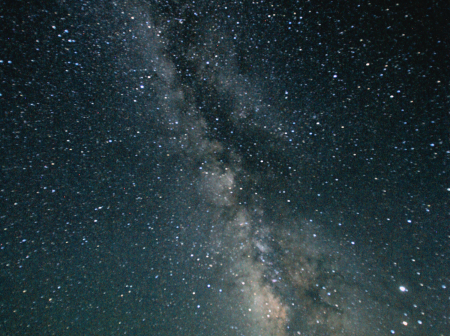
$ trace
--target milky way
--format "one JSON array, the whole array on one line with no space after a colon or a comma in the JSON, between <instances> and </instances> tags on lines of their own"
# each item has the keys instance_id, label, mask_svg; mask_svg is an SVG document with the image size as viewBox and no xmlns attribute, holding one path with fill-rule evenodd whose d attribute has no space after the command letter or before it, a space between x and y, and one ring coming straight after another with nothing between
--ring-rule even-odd
<instances>
[{"instance_id":1,"label":"milky way","mask_svg":"<svg viewBox=\"0 0 450 336\"><path fill-rule=\"evenodd\" d=\"M200 237L185 231L183 245L200 244L199 255L206 255L214 274L211 280L222 295L198 299L209 310L208 317L226 334L253 335L343 335L374 335L387 334L401 327L401 322L410 318L403 316L402 303L396 299L395 289L387 290L379 279L372 280L365 265L355 257L350 248L341 246L310 218L306 219L298 195L301 191L301 169L290 164L287 151L289 147L289 136L281 127L284 123L279 121L277 102L272 105L263 102L264 90L258 87L259 78L239 74L232 43L233 33L220 25L220 19L196 21L198 33L190 36L189 44L173 51L183 53L173 56L166 52L166 45L177 45L177 37L173 37L173 31L185 29L180 21L167 21L159 26L149 20L143 23L137 14L132 29L142 33L142 47L151 46L143 58L159 80L154 85L157 92L155 107L147 113L162 126L171 128L168 134L160 139L163 148L170 148L167 155L183 158L180 174L175 176L181 192L173 206L180 207L186 206L184 199L192 197L199 202L196 208L190 208L192 226L204 233ZM186 171L191 175L192 183L182 179ZM133 58L133 50L125 56Z\"/></svg>"}]
</instances>

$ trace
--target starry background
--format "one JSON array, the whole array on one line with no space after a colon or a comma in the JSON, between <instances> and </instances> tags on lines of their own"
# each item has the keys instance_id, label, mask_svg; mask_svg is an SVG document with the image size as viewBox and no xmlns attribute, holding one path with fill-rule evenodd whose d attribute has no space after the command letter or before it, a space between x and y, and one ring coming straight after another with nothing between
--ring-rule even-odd
<instances>
[{"instance_id":1,"label":"starry background","mask_svg":"<svg viewBox=\"0 0 450 336\"><path fill-rule=\"evenodd\" d=\"M329 1L255 2L48 1L1 4L0 104L1 108L0 265L0 334L5 335L123 335L448 335L449 323L450 118L449 111L449 7L442 1L401 2L389 1L359 2Z\"/></svg>"}]
</instances>

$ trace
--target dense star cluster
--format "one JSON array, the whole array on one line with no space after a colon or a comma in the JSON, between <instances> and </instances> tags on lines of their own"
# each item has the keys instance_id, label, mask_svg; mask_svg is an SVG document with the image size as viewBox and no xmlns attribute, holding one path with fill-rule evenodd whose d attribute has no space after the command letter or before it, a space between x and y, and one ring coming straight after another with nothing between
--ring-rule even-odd
<instances>
[{"instance_id":1,"label":"dense star cluster","mask_svg":"<svg viewBox=\"0 0 450 336\"><path fill-rule=\"evenodd\" d=\"M446 335L449 329L450 207L449 21L450 11L442 1L425 1L410 6L390 1L359 2L309 1L80 1L62 0L5 5L0 14L3 23L0 63L1 148L0 223L0 335L227 335L234 336L343 335Z\"/></svg>"}]
</instances>

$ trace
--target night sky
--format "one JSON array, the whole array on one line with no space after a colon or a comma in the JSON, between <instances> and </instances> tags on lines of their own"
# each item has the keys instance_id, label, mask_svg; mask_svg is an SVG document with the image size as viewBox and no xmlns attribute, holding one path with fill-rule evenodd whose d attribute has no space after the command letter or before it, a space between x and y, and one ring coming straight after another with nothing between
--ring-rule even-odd
<instances>
[{"instance_id":1,"label":"night sky","mask_svg":"<svg viewBox=\"0 0 450 336\"><path fill-rule=\"evenodd\" d=\"M303 1L57 1L24 2L0 6L0 107L1 111L0 258L0 335L216 335L244 336L331 335L450 335L450 84L450 6L444 1Z\"/></svg>"}]
</instances>

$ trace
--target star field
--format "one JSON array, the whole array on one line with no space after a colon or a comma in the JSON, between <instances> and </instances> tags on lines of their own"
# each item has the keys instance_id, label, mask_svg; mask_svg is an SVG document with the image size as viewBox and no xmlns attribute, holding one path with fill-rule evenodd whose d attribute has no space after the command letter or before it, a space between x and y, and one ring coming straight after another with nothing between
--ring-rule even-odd
<instances>
[{"instance_id":1,"label":"star field","mask_svg":"<svg viewBox=\"0 0 450 336\"><path fill-rule=\"evenodd\" d=\"M262 1L163 1L86 2L57 1L6 5L0 16L5 23L1 36L0 74L1 137L0 236L0 333L6 335L278 335L446 335L449 322L449 158L450 153L448 9L440 0L407 5L389 1L362 3L295 1L279 3Z\"/></svg>"}]
</instances>

